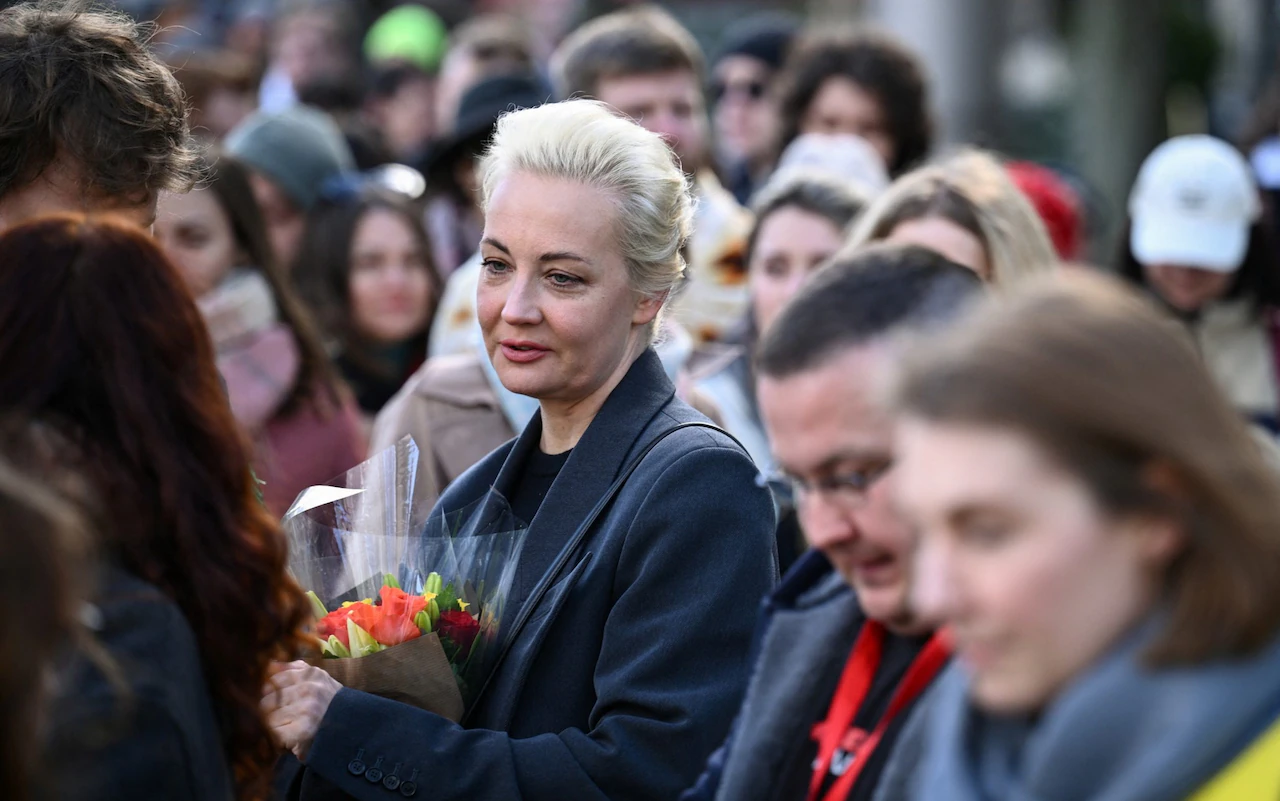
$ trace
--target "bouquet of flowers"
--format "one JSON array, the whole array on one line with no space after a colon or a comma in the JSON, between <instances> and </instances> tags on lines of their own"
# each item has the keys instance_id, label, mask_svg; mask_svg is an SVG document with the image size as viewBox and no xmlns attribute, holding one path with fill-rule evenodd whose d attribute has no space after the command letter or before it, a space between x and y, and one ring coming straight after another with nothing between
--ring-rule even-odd
<instances>
[{"instance_id":1,"label":"bouquet of flowers","mask_svg":"<svg viewBox=\"0 0 1280 801\"><path fill-rule=\"evenodd\" d=\"M418 450L408 436L328 485L305 490L286 514L283 523L290 545L290 569L311 598L321 658L312 661L345 686L418 706L457 722L487 675L526 531L500 494L494 491L457 513L430 515L413 502Z\"/></svg>"}]
</instances>

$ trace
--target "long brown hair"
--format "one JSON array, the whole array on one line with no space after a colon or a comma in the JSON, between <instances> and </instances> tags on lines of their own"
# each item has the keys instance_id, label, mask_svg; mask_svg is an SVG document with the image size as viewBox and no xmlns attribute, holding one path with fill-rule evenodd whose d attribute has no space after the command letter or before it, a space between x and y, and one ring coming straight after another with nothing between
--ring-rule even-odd
<instances>
[{"instance_id":1,"label":"long brown hair","mask_svg":"<svg viewBox=\"0 0 1280 801\"><path fill-rule=\"evenodd\" d=\"M340 403L340 380L325 349L318 329L311 315L281 271L271 247L261 209L253 193L247 168L233 157L223 154L201 156L202 174L206 176L204 187L211 191L230 224L236 244L242 249L249 262L246 266L261 273L269 285L282 323L290 329L297 344L301 359L296 383L276 414L283 417L290 415L319 392L334 407Z\"/></svg>"},{"instance_id":2,"label":"long brown hair","mask_svg":"<svg viewBox=\"0 0 1280 801\"><path fill-rule=\"evenodd\" d=\"M350 294L350 277L353 270L352 248L360 223L373 211L386 211L394 215L407 227L426 261L430 290L431 312L422 331L410 339L415 349L410 362L420 362L427 354L427 338L436 309L443 294L443 280L432 258L431 244L416 207L409 199L394 192L367 185L357 190L350 196L332 200L324 199L309 214L302 244L291 273L297 283L299 296L308 304L326 335L332 338L334 347L342 357L374 373L380 372L374 344L366 341L354 327Z\"/></svg>"},{"instance_id":3,"label":"long brown hair","mask_svg":"<svg viewBox=\"0 0 1280 801\"><path fill-rule=\"evenodd\" d=\"M269 661L293 656L305 647L306 599L286 572L286 544L277 524L256 498L250 450L233 417L216 368L213 347L200 314L180 276L150 237L124 222L62 214L14 227L0 239L0 405L17 417L36 419L59 429L81 455L77 468L100 498L108 525L100 533L99 548L129 571L154 584L179 606L195 634L241 799L264 798L277 753L259 703Z\"/></svg>"},{"instance_id":4,"label":"long brown hair","mask_svg":"<svg viewBox=\"0 0 1280 801\"><path fill-rule=\"evenodd\" d=\"M1079 271L1065 271L1029 283L1016 293L991 299L943 341L926 343L908 360L897 396L902 414L929 420L1009 427L1024 433L1087 485L1102 507L1117 517L1149 517L1175 521L1186 542L1162 580L1169 612L1166 629L1146 655L1154 665L1200 664L1216 658L1248 655L1274 639L1280 629L1280 477L1245 424L1222 395L1186 333L1154 305L1114 279ZM1153 486L1152 469L1172 477L1174 491Z\"/></svg>"}]
</instances>

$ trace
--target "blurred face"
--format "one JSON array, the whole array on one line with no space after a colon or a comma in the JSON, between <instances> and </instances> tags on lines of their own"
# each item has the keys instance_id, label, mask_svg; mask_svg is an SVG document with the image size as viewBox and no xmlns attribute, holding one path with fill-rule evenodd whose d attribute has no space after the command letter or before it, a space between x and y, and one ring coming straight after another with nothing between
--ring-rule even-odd
<instances>
[{"instance_id":1,"label":"blurred face","mask_svg":"<svg viewBox=\"0 0 1280 801\"><path fill-rule=\"evenodd\" d=\"M927 248L962 266L967 267L985 281L992 280L991 269L983 242L968 230L943 217L927 217L919 219L907 220L897 225L884 240L889 243L901 245L914 245Z\"/></svg>"},{"instance_id":2,"label":"blurred face","mask_svg":"<svg viewBox=\"0 0 1280 801\"><path fill-rule=\"evenodd\" d=\"M405 82L388 100L379 104L377 111L378 126L388 147L399 157L406 158L417 155L434 133L434 107L435 97L432 81L426 76Z\"/></svg>"},{"instance_id":3,"label":"blurred face","mask_svg":"<svg viewBox=\"0 0 1280 801\"><path fill-rule=\"evenodd\" d=\"M919 531L914 602L919 610L952 626L958 655L970 674L972 700L983 709L1005 713L1035 712L1045 707L1067 683L1086 670L1152 606L1160 563L1172 537L1166 526L1120 522L1106 515L1080 480L1056 466L1032 440L1012 430L907 419L898 426L897 496L904 514Z\"/></svg>"},{"instance_id":4,"label":"blurred face","mask_svg":"<svg viewBox=\"0 0 1280 801\"><path fill-rule=\"evenodd\" d=\"M436 81L434 107L435 122L441 132L451 130L455 122L459 104L464 93L479 80L479 67L469 51L460 49L450 51L443 61Z\"/></svg>"},{"instance_id":5,"label":"blurred face","mask_svg":"<svg viewBox=\"0 0 1280 801\"><path fill-rule=\"evenodd\" d=\"M291 269L298 250L305 225L305 215L294 203L273 181L257 172L252 170L250 178L253 193L261 209L277 262L286 270Z\"/></svg>"},{"instance_id":6,"label":"blurred face","mask_svg":"<svg viewBox=\"0 0 1280 801\"><path fill-rule=\"evenodd\" d=\"M887 117L882 105L875 96L847 77L835 76L824 81L801 117L799 133L853 134L863 138L879 153L886 165L894 164L897 146L890 134Z\"/></svg>"},{"instance_id":7,"label":"blurred face","mask_svg":"<svg viewBox=\"0 0 1280 801\"><path fill-rule=\"evenodd\" d=\"M884 473L863 492L815 487L828 479L887 467L893 458L893 424L876 399L891 353L881 344L852 347L819 366L781 379L762 376L757 389L762 417L780 469L811 487L796 497L801 525L809 544L822 552L856 592L866 615L903 632L917 630L922 624L909 605L911 537L891 504L895 469Z\"/></svg>"},{"instance_id":8,"label":"blurred face","mask_svg":"<svg viewBox=\"0 0 1280 801\"><path fill-rule=\"evenodd\" d=\"M347 66L335 20L323 12L303 12L286 17L281 23L275 42L275 57L278 65L296 87L316 78L339 73Z\"/></svg>"},{"instance_id":9,"label":"blurred face","mask_svg":"<svg viewBox=\"0 0 1280 801\"><path fill-rule=\"evenodd\" d=\"M375 342L389 344L401 342L424 333L430 319L432 288L427 259L418 239L400 216L388 210L375 208L366 213L357 224L352 244L349 293L353 326L363 336Z\"/></svg>"},{"instance_id":10,"label":"blurred face","mask_svg":"<svg viewBox=\"0 0 1280 801\"><path fill-rule=\"evenodd\" d=\"M758 59L742 55L732 55L721 59L714 69L715 99L714 117L716 140L727 161L734 162L742 160L752 161L767 158L771 150L777 126L776 106L768 96L768 90L773 74L768 65Z\"/></svg>"},{"instance_id":11,"label":"blurred face","mask_svg":"<svg viewBox=\"0 0 1280 801\"><path fill-rule=\"evenodd\" d=\"M1185 312L1195 312L1212 302L1224 298L1232 287L1236 274L1211 271L1189 266L1159 264L1142 266L1148 286L1175 309Z\"/></svg>"},{"instance_id":12,"label":"blurred face","mask_svg":"<svg viewBox=\"0 0 1280 801\"><path fill-rule=\"evenodd\" d=\"M818 267L834 254L842 244L841 231L826 218L795 207L784 207L772 213L760 223L749 268L752 301L756 322L761 333L766 330L784 306Z\"/></svg>"},{"instance_id":13,"label":"blurred face","mask_svg":"<svg viewBox=\"0 0 1280 801\"><path fill-rule=\"evenodd\" d=\"M257 101L252 93L239 91L225 86L220 86L212 89L205 100L200 111L198 124L208 129L208 134L212 139L221 140L256 108Z\"/></svg>"},{"instance_id":14,"label":"blurred face","mask_svg":"<svg viewBox=\"0 0 1280 801\"><path fill-rule=\"evenodd\" d=\"M572 405L607 394L628 369L640 344L641 329L656 317L660 303L641 296L631 288L626 265L617 245L612 212L613 199L601 190L566 181L514 172L499 180L487 209L481 253L484 263L476 302L487 349L501 381L508 390L550 402Z\"/></svg>"},{"instance_id":15,"label":"blurred face","mask_svg":"<svg viewBox=\"0 0 1280 801\"><path fill-rule=\"evenodd\" d=\"M194 297L199 298L215 288L236 265L244 263L245 257L236 243L232 224L218 202L213 190L199 189L185 194L161 193L154 230L157 241L181 272Z\"/></svg>"},{"instance_id":16,"label":"blurred face","mask_svg":"<svg viewBox=\"0 0 1280 801\"><path fill-rule=\"evenodd\" d=\"M697 78L693 73L681 69L663 73L614 77L601 80L596 89L596 97L649 130L662 136L678 156L686 173L695 174L703 165L707 147L707 123L703 94Z\"/></svg>"}]
</instances>

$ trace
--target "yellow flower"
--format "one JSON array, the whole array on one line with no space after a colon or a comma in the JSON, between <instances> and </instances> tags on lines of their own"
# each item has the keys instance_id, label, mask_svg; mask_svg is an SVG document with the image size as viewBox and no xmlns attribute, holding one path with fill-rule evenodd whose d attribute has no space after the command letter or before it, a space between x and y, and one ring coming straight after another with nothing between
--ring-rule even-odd
<instances>
[{"instance_id":1,"label":"yellow flower","mask_svg":"<svg viewBox=\"0 0 1280 801\"><path fill-rule=\"evenodd\" d=\"M369 605L373 605L373 602L371 598L367 598L357 602L348 601L343 603L341 607L346 608L352 606L357 603L361 603Z\"/></svg>"},{"instance_id":2,"label":"yellow flower","mask_svg":"<svg viewBox=\"0 0 1280 801\"><path fill-rule=\"evenodd\" d=\"M458 598L458 603L461 611L465 612L470 604Z\"/></svg>"}]
</instances>

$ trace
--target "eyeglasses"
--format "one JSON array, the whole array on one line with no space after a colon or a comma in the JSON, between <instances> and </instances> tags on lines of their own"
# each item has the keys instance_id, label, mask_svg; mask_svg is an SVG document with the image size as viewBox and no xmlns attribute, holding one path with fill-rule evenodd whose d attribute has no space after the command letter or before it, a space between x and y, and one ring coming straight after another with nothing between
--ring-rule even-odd
<instances>
[{"instance_id":1,"label":"eyeglasses","mask_svg":"<svg viewBox=\"0 0 1280 801\"><path fill-rule=\"evenodd\" d=\"M855 506L861 505L874 484L888 473L893 466L892 460L887 459L870 467L830 475L814 480L805 479L782 471L776 471L768 477L768 482L788 486L798 501L810 494L825 494L832 500Z\"/></svg>"},{"instance_id":2,"label":"eyeglasses","mask_svg":"<svg viewBox=\"0 0 1280 801\"><path fill-rule=\"evenodd\" d=\"M717 103L726 97L732 95L738 95L753 101L758 101L765 96L767 89L766 83L759 81L751 81L726 84L718 81L712 84L711 91L713 101Z\"/></svg>"}]
</instances>

